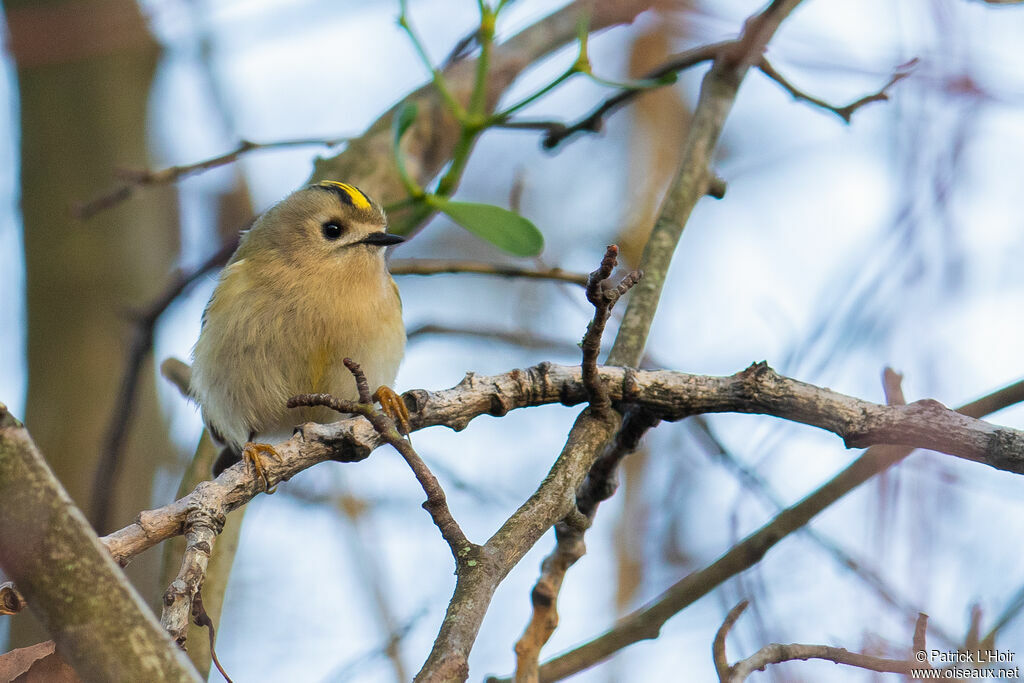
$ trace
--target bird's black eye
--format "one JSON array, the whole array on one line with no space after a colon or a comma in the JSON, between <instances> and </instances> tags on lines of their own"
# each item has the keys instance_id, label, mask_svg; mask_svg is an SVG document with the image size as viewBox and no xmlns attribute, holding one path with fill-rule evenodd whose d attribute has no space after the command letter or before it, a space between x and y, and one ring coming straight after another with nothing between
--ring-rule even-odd
<instances>
[{"instance_id":1,"label":"bird's black eye","mask_svg":"<svg viewBox=\"0 0 1024 683\"><path fill-rule=\"evenodd\" d=\"M332 241L338 239L342 236L344 229L340 223L331 221L333 222L325 222L322 226L322 233L325 238Z\"/></svg>"}]
</instances>

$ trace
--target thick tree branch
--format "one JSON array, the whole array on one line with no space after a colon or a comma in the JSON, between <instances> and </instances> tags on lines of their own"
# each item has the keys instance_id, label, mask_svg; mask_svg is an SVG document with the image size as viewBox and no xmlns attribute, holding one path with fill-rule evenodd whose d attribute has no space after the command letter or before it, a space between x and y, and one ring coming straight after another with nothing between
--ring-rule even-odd
<instances>
[{"instance_id":1,"label":"thick tree branch","mask_svg":"<svg viewBox=\"0 0 1024 683\"><path fill-rule=\"evenodd\" d=\"M59 654L86 680L153 681L199 681L198 675L185 655L165 632L91 530L88 523L48 467L22 424L0 403L0 567L13 580L56 643Z\"/></svg>"},{"instance_id":2,"label":"thick tree branch","mask_svg":"<svg viewBox=\"0 0 1024 683\"><path fill-rule=\"evenodd\" d=\"M649 371L602 367L599 371L613 401L639 407L658 417L670 421L706 412L734 412L772 415L822 428L846 437L848 447L858 447L875 443L893 443L939 450L1013 472L1024 472L1024 432L983 422L947 409L934 401L921 401L905 406L883 406L780 376L763 364L758 364L729 377L702 376L670 371ZM437 391L413 390L402 395L410 410L412 430L441 425L460 431L479 415L502 416L512 409L556 403L572 406L588 401L580 367L543 364L483 378L471 373L453 388ZM141 513L138 521L103 538L117 561L125 560L166 539L182 533L186 517L195 506L209 505L229 513L263 491L263 485L241 462L229 468L218 479L201 483L192 494L158 509ZM326 460L359 461L384 442L370 424L361 418L348 418L329 425L306 423L295 437L275 447L283 457L283 462L269 461L266 470L272 484L289 479L297 473ZM985 401L978 405L1008 405L1023 399L1024 381L999 392L1000 403Z\"/></svg>"}]
</instances>

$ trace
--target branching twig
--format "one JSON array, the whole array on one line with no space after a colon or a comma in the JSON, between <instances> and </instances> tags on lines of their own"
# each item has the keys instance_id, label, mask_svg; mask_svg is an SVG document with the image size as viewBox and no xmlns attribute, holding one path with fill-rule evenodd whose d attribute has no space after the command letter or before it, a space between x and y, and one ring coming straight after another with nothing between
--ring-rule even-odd
<instances>
[{"instance_id":1,"label":"branching twig","mask_svg":"<svg viewBox=\"0 0 1024 683\"><path fill-rule=\"evenodd\" d=\"M595 312L581 343L582 355L582 371L583 381L588 393L591 412L600 417L605 417L611 406L607 388L601 383L597 367L597 362L604 330L612 309L619 298L641 279L642 271L633 271L623 277L618 285L614 286L609 283L610 275L617 264L618 246L609 245L598 269L589 274L586 289L587 300L594 306Z\"/></svg>"},{"instance_id":2,"label":"branching twig","mask_svg":"<svg viewBox=\"0 0 1024 683\"><path fill-rule=\"evenodd\" d=\"M299 146L322 146L333 147L345 143L348 138L306 138L258 143L242 139L235 148L223 154L190 164L173 166L158 170L134 169L121 169L117 174L123 182L111 190L91 200L82 202L72 208L73 215L80 220L86 220L105 210L109 209L126 200L139 188L152 185L173 183L183 178L235 162L242 156L253 151L274 149Z\"/></svg>"},{"instance_id":3,"label":"branching twig","mask_svg":"<svg viewBox=\"0 0 1024 683\"><path fill-rule=\"evenodd\" d=\"M585 286L587 282L587 275L563 270L559 268L528 268L513 265L464 260L430 259L393 259L388 266L392 275L428 275L458 273L467 273L560 281Z\"/></svg>"},{"instance_id":4,"label":"branching twig","mask_svg":"<svg viewBox=\"0 0 1024 683\"><path fill-rule=\"evenodd\" d=\"M538 665L540 651L550 638L558 624L557 600L564 577L569 568L585 553L584 534L590 523L597 504L592 505L587 513L581 513L578 501L570 514L556 524L556 547L543 561L540 575L531 593L532 614L525 631L515 646L517 683L535 683L538 679ZM606 323L615 304L643 275L638 271L633 271L623 277L618 285L609 284L609 277L617 264L618 246L609 245L599 267L589 275L586 290L587 299L594 307L594 314L581 344L582 354L581 372L582 380L588 396L590 412L598 419L607 421L611 407L608 387L603 383L597 364L601 341Z\"/></svg>"},{"instance_id":5,"label":"branching twig","mask_svg":"<svg viewBox=\"0 0 1024 683\"><path fill-rule=\"evenodd\" d=\"M305 394L293 397L288 402L288 408L303 406L326 406L338 412L360 415L368 420L382 440L393 446L406 461L428 498L423 505L447 542L458 566L478 547L469 541L449 510L445 494L436 478L413 448L410 442L402 436L393 420L373 406L370 392L365 375L358 364L347 358L343 361L355 378L360 397L358 403L336 398L328 394Z\"/></svg>"},{"instance_id":6,"label":"branching twig","mask_svg":"<svg viewBox=\"0 0 1024 683\"><path fill-rule=\"evenodd\" d=\"M873 102L885 101L889 99L888 92L895 84L909 76L912 70L919 63L916 58L897 67L894 73L887 83L874 93L866 95L844 106L836 106L803 91L792 84L781 74L775 69L767 59L762 58L757 66L759 70L782 87L796 100L801 100L830 112L841 118L845 123L849 124L854 113L862 107Z\"/></svg>"},{"instance_id":7,"label":"branching twig","mask_svg":"<svg viewBox=\"0 0 1024 683\"><path fill-rule=\"evenodd\" d=\"M726 636L747 605L745 599L731 610L717 633L713 649L715 664L721 683L742 683L753 671L764 670L768 665L793 660L821 659L876 672L910 675L912 669L927 668L913 658L899 660L882 658L869 655L851 652L843 648L821 645L789 644L773 644L765 646L753 655L730 666L727 659L725 644ZM927 621L926 615L920 614L917 621L914 638L914 650L924 651L924 633Z\"/></svg>"},{"instance_id":8,"label":"branching twig","mask_svg":"<svg viewBox=\"0 0 1024 683\"><path fill-rule=\"evenodd\" d=\"M1010 471L1024 471L1024 457L1013 451L1015 443L1024 442L1024 433L959 416L933 401L886 407L776 375L753 378L748 370L729 377L713 377L666 371L647 371L602 367L601 372L613 400L640 406L662 419L676 420L701 412L739 412L769 414L849 434L847 441L860 446L875 438L881 443L900 441L913 445L988 458L983 462ZM433 392L414 390L403 394L410 411L413 430L442 425L461 431L478 415L503 415L511 409L550 404L577 405L587 400L579 366L542 365L483 378L470 374L454 388ZM103 538L116 560L123 561L181 532L186 516L197 504L215 505L226 514L263 491L262 483L242 464L235 464L214 480L201 483L192 494L158 509L141 513L136 522ZM270 460L265 464L272 484L326 460L359 461L385 441L365 420L347 419L330 425L306 424L293 439L275 446L283 461ZM979 406L992 411L1024 400L1024 382L1019 382L961 409L964 414L979 415ZM870 478L878 469L865 473L865 467L878 467L877 458L870 449L844 478ZM792 523L794 512L781 514ZM831 489L827 493L838 498L840 493Z\"/></svg>"},{"instance_id":9,"label":"branching twig","mask_svg":"<svg viewBox=\"0 0 1024 683\"><path fill-rule=\"evenodd\" d=\"M551 121L537 121L511 120L496 124L497 127L527 130L539 130L545 133L541 145L546 149L553 149L574 135L584 132L595 133L601 130L605 116L651 89L627 88L608 98L588 115L573 124ZM664 64L642 75L642 80L656 80L714 59L720 49L734 41L697 47L674 56Z\"/></svg>"},{"instance_id":10,"label":"branching twig","mask_svg":"<svg viewBox=\"0 0 1024 683\"><path fill-rule=\"evenodd\" d=\"M193 614L193 601L202 586L213 549L214 543L224 524L224 516L211 516L208 509L198 508L187 516L185 527L186 546L178 575L164 593L161 624L171 635L180 646L184 646L190 621Z\"/></svg>"},{"instance_id":11,"label":"branching twig","mask_svg":"<svg viewBox=\"0 0 1024 683\"><path fill-rule=\"evenodd\" d=\"M602 128L604 119L610 114L651 89L626 88L606 99L588 115L571 124L555 121L511 120L495 124L499 127L523 130L538 130L543 132L542 146L546 149L553 149L578 133L598 133ZM796 99L804 101L833 113L849 124L854 113L862 107L873 102L888 100L888 90L902 79L906 78L917 63L917 58L899 66L888 82L876 92L864 96L844 106L836 106L803 91L792 84L773 67L765 58L757 64L758 69L781 86ZM741 44L740 39L700 46L679 54L644 75L643 80L656 80L717 58L725 50L732 49ZM722 192L716 185L709 194L720 198Z\"/></svg>"},{"instance_id":12,"label":"branching twig","mask_svg":"<svg viewBox=\"0 0 1024 683\"><path fill-rule=\"evenodd\" d=\"M674 615L728 579L757 564L768 550L790 534L806 525L811 519L852 490L909 455L913 449L885 445L871 448L844 470L796 504L784 510L759 529L735 545L710 565L683 578L650 603L619 620L616 626L594 639L542 665L539 672L544 681L559 680L591 666L621 649L639 641L657 637L663 624ZM974 417L980 417L1024 400L1024 380L1003 388L959 408L957 412Z\"/></svg>"}]
</instances>

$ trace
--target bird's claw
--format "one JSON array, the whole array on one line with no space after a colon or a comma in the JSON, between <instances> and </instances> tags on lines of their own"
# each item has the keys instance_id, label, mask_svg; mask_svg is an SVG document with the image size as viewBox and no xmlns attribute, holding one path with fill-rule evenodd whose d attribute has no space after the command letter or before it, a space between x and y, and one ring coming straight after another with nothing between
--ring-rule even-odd
<instances>
[{"instance_id":1,"label":"bird's claw","mask_svg":"<svg viewBox=\"0 0 1024 683\"><path fill-rule=\"evenodd\" d=\"M396 424L400 433L406 436L410 434L411 430L409 413L405 403L401 396L388 386L382 386L377 389L372 398L380 403L382 411L392 419Z\"/></svg>"},{"instance_id":2,"label":"bird's claw","mask_svg":"<svg viewBox=\"0 0 1024 683\"><path fill-rule=\"evenodd\" d=\"M274 447L268 444L248 442L243 448L242 455L242 459L247 465L251 466L255 474L263 480L266 494L271 494L276 491L276 487L271 488L267 474L266 467L261 460L261 456L271 456L279 462L283 462L282 456L278 453Z\"/></svg>"}]
</instances>

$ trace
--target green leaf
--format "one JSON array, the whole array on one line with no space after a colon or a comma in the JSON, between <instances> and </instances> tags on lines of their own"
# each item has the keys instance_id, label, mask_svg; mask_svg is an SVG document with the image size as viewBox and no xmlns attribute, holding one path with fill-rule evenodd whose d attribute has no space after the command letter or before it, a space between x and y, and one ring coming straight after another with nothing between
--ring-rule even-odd
<instances>
[{"instance_id":1,"label":"green leaf","mask_svg":"<svg viewBox=\"0 0 1024 683\"><path fill-rule=\"evenodd\" d=\"M473 234L516 256L528 257L539 255L543 248L543 236L536 226L527 219L509 210L493 205L452 201L439 196L432 196L430 202L433 206L450 217L455 222Z\"/></svg>"}]
</instances>

